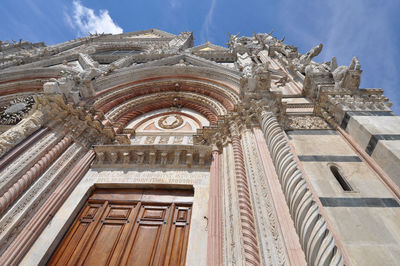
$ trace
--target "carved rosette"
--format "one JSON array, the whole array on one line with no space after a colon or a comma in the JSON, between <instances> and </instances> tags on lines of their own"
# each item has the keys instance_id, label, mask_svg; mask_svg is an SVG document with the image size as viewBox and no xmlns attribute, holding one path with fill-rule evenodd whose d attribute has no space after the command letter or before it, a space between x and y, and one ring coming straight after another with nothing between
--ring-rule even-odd
<instances>
[{"instance_id":1,"label":"carved rosette","mask_svg":"<svg viewBox=\"0 0 400 266\"><path fill-rule=\"evenodd\" d=\"M14 125L21 121L24 115L28 113L28 112L32 107L35 102L32 96L27 96L29 97L18 97L9 102L9 104L4 106L0 108L0 124L3 125Z\"/></svg>"}]
</instances>

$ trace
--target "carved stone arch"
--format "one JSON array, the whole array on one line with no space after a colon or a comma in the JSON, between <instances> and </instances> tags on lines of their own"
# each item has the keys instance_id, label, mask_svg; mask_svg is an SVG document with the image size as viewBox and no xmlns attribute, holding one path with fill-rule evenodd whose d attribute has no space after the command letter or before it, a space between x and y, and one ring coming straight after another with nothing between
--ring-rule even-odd
<instances>
[{"instance_id":1,"label":"carved stone arch","mask_svg":"<svg viewBox=\"0 0 400 266\"><path fill-rule=\"evenodd\" d=\"M204 108L197 108L199 112L204 114L206 117L210 117L212 113L215 116L228 114L228 110L219 102L214 99L199 94L183 92L164 92L162 93L157 93L143 96L127 101L122 104L117 106L104 115L112 122L116 122L120 120L120 118L132 110L135 110L138 106L145 105L150 106L154 104L157 105L157 103L165 102L170 103L169 106L174 106L174 104L183 104L188 106L190 102L192 107L201 106ZM165 104L164 107L168 107Z\"/></svg>"},{"instance_id":2,"label":"carved stone arch","mask_svg":"<svg viewBox=\"0 0 400 266\"><path fill-rule=\"evenodd\" d=\"M216 67L209 68L190 65L186 66L175 66L177 65L161 66L148 65L146 64L141 64L128 67L110 76L103 76L96 79L96 88L97 93L96 98L104 94L126 86L133 86L139 84L152 83L160 81L166 81L170 80L174 82L185 81L202 83L203 84L210 84L220 91L224 91L235 104L239 102L240 88L240 82L241 76L239 72L233 70L229 70L225 68L220 69Z\"/></svg>"},{"instance_id":3,"label":"carved stone arch","mask_svg":"<svg viewBox=\"0 0 400 266\"><path fill-rule=\"evenodd\" d=\"M4 96L13 94L30 93L35 93L43 91L43 84L48 80L52 78L58 78L62 76L62 68L44 68L32 67L6 74L0 74L0 96Z\"/></svg>"},{"instance_id":4,"label":"carved stone arch","mask_svg":"<svg viewBox=\"0 0 400 266\"><path fill-rule=\"evenodd\" d=\"M223 104L225 108L231 111L239 101L239 96L224 88L219 85L199 80L170 78L166 79L162 79L152 82L148 82L137 84L130 84L108 89L104 92L99 93L94 101L93 106L96 110L101 110L104 114L112 108L125 101L139 96L157 92L170 91L180 91L198 93L215 99Z\"/></svg>"}]
</instances>

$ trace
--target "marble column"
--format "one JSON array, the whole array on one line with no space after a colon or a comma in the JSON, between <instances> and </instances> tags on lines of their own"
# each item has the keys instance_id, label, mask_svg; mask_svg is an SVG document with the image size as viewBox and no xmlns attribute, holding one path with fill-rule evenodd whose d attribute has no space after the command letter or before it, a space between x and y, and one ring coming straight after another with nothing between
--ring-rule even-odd
<instances>
[{"instance_id":1,"label":"marble column","mask_svg":"<svg viewBox=\"0 0 400 266\"><path fill-rule=\"evenodd\" d=\"M222 218L221 214L222 210L221 201L222 196L221 183L221 157L219 152L216 147L212 152L212 162L210 168L210 184L209 188L208 221L208 234L207 257L207 265L215 266L222 265Z\"/></svg>"},{"instance_id":2,"label":"marble column","mask_svg":"<svg viewBox=\"0 0 400 266\"><path fill-rule=\"evenodd\" d=\"M313 192L309 183L298 164L296 156L287 140L286 136L273 114L270 112L263 111L259 117L261 128L265 139L283 192L303 250L305 254L307 263L311 265L343 265L348 263L343 251L336 239L327 218L325 217L322 206L317 196Z\"/></svg>"},{"instance_id":3,"label":"marble column","mask_svg":"<svg viewBox=\"0 0 400 266\"><path fill-rule=\"evenodd\" d=\"M236 183L235 174L232 142L228 141L223 145L222 160L222 178L223 198L222 202L223 210L223 261L223 265L243 265L244 258L243 257L243 242L242 238L240 216L238 211L239 207L239 202Z\"/></svg>"},{"instance_id":4,"label":"marble column","mask_svg":"<svg viewBox=\"0 0 400 266\"><path fill-rule=\"evenodd\" d=\"M88 170L95 157L95 152L92 149L85 154L66 176L56 189L38 211L32 218L7 249L0 258L0 265L17 265L46 226L84 175Z\"/></svg>"},{"instance_id":5,"label":"marble column","mask_svg":"<svg viewBox=\"0 0 400 266\"><path fill-rule=\"evenodd\" d=\"M299 238L297 234L292 220L290 216L290 212L285 200L285 196L282 191L276 171L262 132L260 128L253 128L256 144L257 149L265 176L263 176L269 190L266 194L266 198L270 197L276 213L276 218L279 222L279 227L286 251L290 266L291 265L307 265L305 259L305 255L300 245ZM276 228L272 227L271 231Z\"/></svg>"},{"instance_id":6,"label":"marble column","mask_svg":"<svg viewBox=\"0 0 400 266\"><path fill-rule=\"evenodd\" d=\"M250 265L261 265L260 256L256 231L255 226L255 222L248 183L244 161L243 153L240 136L238 131L237 124L231 123L230 127L235 167L235 173L238 197L239 199L239 211L242 234L244 253L244 263Z\"/></svg>"}]
</instances>

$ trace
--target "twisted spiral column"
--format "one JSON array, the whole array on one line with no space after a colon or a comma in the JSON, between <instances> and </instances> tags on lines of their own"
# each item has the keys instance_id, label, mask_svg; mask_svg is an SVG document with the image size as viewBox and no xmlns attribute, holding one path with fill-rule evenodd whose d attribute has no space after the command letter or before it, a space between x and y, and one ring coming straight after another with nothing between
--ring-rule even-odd
<instances>
[{"instance_id":1,"label":"twisted spiral column","mask_svg":"<svg viewBox=\"0 0 400 266\"><path fill-rule=\"evenodd\" d=\"M73 139L69 136L66 136L56 145L42 157L40 158L38 162L34 165L15 183L0 197L0 214L2 214L15 199L19 197L24 190L31 184L35 181L35 179L41 175L47 168L71 143Z\"/></svg>"},{"instance_id":2,"label":"twisted spiral column","mask_svg":"<svg viewBox=\"0 0 400 266\"><path fill-rule=\"evenodd\" d=\"M261 127L277 173L295 227L300 240L300 243L305 253L308 265L344 265L344 258L342 252L338 247L325 219L321 212L307 183L290 149L290 147L280 126L273 114L269 112L262 112L259 118Z\"/></svg>"},{"instance_id":3,"label":"twisted spiral column","mask_svg":"<svg viewBox=\"0 0 400 266\"><path fill-rule=\"evenodd\" d=\"M235 124L231 124L232 142L234 159L235 167L235 174L238 194L239 202L239 211L242 231L244 252L244 256L246 264L251 265L260 265L260 257L255 227L253 211L251 202L249 189L247 177L245 167L242 147L238 131Z\"/></svg>"}]
</instances>

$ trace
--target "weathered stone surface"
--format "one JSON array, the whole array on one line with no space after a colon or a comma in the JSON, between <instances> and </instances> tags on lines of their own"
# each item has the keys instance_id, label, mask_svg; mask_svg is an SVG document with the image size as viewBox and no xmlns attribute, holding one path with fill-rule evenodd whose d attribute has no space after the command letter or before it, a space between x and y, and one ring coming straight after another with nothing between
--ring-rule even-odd
<instances>
[{"instance_id":1,"label":"weathered stone surface","mask_svg":"<svg viewBox=\"0 0 400 266\"><path fill-rule=\"evenodd\" d=\"M352 264L395 265L399 259L400 232L399 221L400 121L390 110L391 105L381 89L360 89L361 65L355 56L348 66L338 66L335 57L330 62L320 63L313 60L322 50L322 43L301 55L297 48L268 34L256 33L252 36L229 35L228 48L208 43L193 47L193 33L185 32L175 35L154 29L117 35L97 34L51 46L24 42L0 42L0 213L0 264L45 264L92 190L98 187L194 188L194 201L186 258L186 265L335 265ZM346 191L343 182L351 188Z\"/></svg>"}]
</instances>

